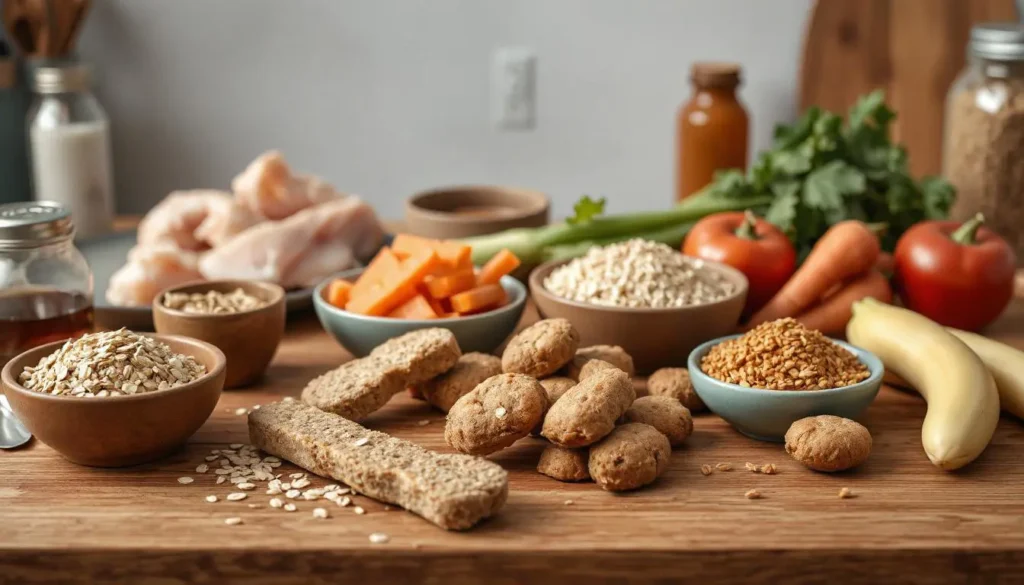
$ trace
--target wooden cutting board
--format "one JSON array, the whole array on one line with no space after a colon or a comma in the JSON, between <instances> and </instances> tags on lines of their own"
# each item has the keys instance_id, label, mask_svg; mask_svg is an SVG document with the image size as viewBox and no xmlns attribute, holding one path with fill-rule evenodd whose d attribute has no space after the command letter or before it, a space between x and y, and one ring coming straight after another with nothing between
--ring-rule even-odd
<instances>
[{"instance_id":1,"label":"wooden cutting board","mask_svg":"<svg viewBox=\"0 0 1024 585\"><path fill-rule=\"evenodd\" d=\"M874 448L866 465L846 473L826 474L811 472L790 458L781 445L748 440L715 415L697 415L693 437L672 453L668 470L652 487L615 495L588 483L559 483L534 471L544 442L530 437L490 457L510 472L510 495L498 516L465 533L446 532L411 514L358 495L355 500L365 515L323 501L298 501L296 513L268 507L269 496L260 488L238 503L224 499L233 489L215 484L214 474L195 471L212 450L248 442L245 409L298 394L309 379L351 358L310 318L289 320L288 332L263 382L256 387L224 393L212 417L181 451L152 464L122 469L94 469L71 464L37 440L14 452L0 452L0 584L71 583L118 585L203 583L261 585L476 583L488 585L726 583L765 585L833 583L873 585L877 584L1022 583L1024 573L1024 425L1005 416L984 456L954 474L931 465L921 448L921 424L926 406L916 394L885 388L861 419L874 435ZM450 451L443 438L444 415L402 394L365 421L365 425L440 451ZM1024 348L1024 301L1017 301L986 334ZM776 475L753 474L743 469L745 462L776 464ZM699 466L726 462L735 469L702 476ZM315 519L311 512L318 505L330 510L330 519ZM371 532L390 535L386 545L369 542ZM750 500L743 496L750 489L760 490L762 499ZM842 487L851 488L856 498L839 499ZM228 527L223 520L238 516L244 524ZM538 318L530 308L522 325ZM194 483L181 485L178 477L193 477ZM297 472L295 466L285 465L278 472Z\"/></svg>"},{"instance_id":2,"label":"wooden cutting board","mask_svg":"<svg viewBox=\"0 0 1024 585\"><path fill-rule=\"evenodd\" d=\"M803 50L800 77L800 109L815 105L834 111L846 111L860 95L878 88L886 89L890 106L898 112L894 136L908 147L911 171L919 176L940 173L944 105L947 89L964 66L970 28L976 23L990 21L1012 21L1018 19L1013 0L818 0L808 23Z\"/></svg>"}]
</instances>

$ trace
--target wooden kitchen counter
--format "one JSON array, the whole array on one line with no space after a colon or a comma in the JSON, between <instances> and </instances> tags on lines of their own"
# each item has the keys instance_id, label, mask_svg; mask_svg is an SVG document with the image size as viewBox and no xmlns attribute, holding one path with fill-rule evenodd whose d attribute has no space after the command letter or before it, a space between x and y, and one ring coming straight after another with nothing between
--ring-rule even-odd
<instances>
[{"instance_id":1,"label":"wooden kitchen counter","mask_svg":"<svg viewBox=\"0 0 1024 585\"><path fill-rule=\"evenodd\" d=\"M875 438L871 459L857 471L831 475L811 472L788 457L780 445L757 442L742 436L712 414L699 415L691 439L673 454L669 471L650 488L622 495L603 492L592 483L565 485L534 472L543 442L531 437L492 457L511 473L509 501L498 516L465 533L448 533L411 514L359 497L365 516L327 502L299 502L295 514L269 508L262 488L240 503L222 500L231 490L194 470L213 449L247 441L246 417L234 411L297 394L309 379L348 358L309 314L293 323L264 383L254 389L226 392L212 417L183 451L156 464L120 470L92 469L71 464L37 441L22 449L0 454L0 583L228 583L265 584L478 582L487 584L672 582L727 583L1009 583L1024 580L1024 425L1005 416L990 447L979 460L957 473L943 472L929 463L919 441L925 406L918 396L885 388L863 419ZM444 452L443 415L403 395L366 421L366 425ZM1024 347L1024 302L1017 301L989 334ZM766 476L742 470L745 462L776 464L778 475ZM701 475L700 464L732 463L735 471ZM332 518L318 521L310 512L316 505L328 508ZM391 536L387 544L370 544L368 536L376 531ZM743 494L756 487L763 499L747 500ZM841 500L836 494L849 487L857 497ZM242 516L243 525L224 525L228 516ZM190 486L177 483L181 475L196 478ZM222 499L213 505L203 499L211 493Z\"/></svg>"}]
</instances>

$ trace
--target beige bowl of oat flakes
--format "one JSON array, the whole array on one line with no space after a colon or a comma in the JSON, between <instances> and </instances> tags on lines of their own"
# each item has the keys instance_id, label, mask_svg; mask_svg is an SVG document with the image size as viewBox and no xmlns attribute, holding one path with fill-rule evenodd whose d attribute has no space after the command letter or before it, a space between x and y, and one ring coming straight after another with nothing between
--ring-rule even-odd
<instances>
[{"instance_id":1,"label":"beige bowl of oat flakes","mask_svg":"<svg viewBox=\"0 0 1024 585\"><path fill-rule=\"evenodd\" d=\"M685 367L689 353L701 343L733 332L737 328L748 290L748 281L741 272L723 264L687 257L667 246L638 240L601 248L595 247L582 258L550 262L540 266L531 273L529 283L532 297L543 318L567 318L581 334L581 346L604 344L620 346L633 358L637 373L646 374L663 367Z\"/></svg>"},{"instance_id":2,"label":"beige bowl of oat flakes","mask_svg":"<svg viewBox=\"0 0 1024 585\"><path fill-rule=\"evenodd\" d=\"M211 344L181 336L153 334L139 335L123 330L91 334L72 344L60 341L41 346L20 354L7 363L0 374L4 391L15 413L35 437L74 463L99 467L122 467L156 460L177 450L203 425L215 408L223 387L225 372L225 355ZM48 366L40 361L52 354L59 358ZM143 371L155 365L160 368L157 374Z\"/></svg>"}]
</instances>

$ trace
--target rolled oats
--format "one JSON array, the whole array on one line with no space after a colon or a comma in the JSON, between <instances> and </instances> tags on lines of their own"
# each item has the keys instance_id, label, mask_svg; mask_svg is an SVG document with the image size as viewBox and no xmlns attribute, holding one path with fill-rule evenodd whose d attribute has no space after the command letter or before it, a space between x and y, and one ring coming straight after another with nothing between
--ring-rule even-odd
<instances>
[{"instance_id":1,"label":"rolled oats","mask_svg":"<svg viewBox=\"0 0 1024 585\"><path fill-rule=\"evenodd\" d=\"M555 295L575 301L601 305L629 307L658 308L680 307L714 302L734 293L735 286L716 271L709 269L702 260L685 256L666 245L640 239L633 240L590 249L585 256L575 259L553 271L544 281L544 287Z\"/></svg>"},{"instance_id":2,"label":"rolled oats","mask_svg":"<svg viewBox=\"0 0 1024 585\"><path fill-rule=\"evenodd\" d=\"M56 395L68 395L78 397L97 397L120 396L164 390L192 382L206 374L206 368L192 357L174 353L168 346L150 337L142 336L123 328L118 330L88 334L76 339L67 341L61 348L43 358L34 366L26 366L19 376L19 382L29 390Z\"/></svg>"},{"instance_id":3,"label":"rolled oats","mask_svg":"<svg viewBox=\"0 0 1024 585\"><path fill-rule=\"evenodd\" d=\"M248 294L242 288L238 288L228 293L212 290L202 293L193 293L173 292L165 293L162 303L165 307L191 314L225 314L249 311L265 306L267 302L261 298Z\"/></svg>"}]
</instances>

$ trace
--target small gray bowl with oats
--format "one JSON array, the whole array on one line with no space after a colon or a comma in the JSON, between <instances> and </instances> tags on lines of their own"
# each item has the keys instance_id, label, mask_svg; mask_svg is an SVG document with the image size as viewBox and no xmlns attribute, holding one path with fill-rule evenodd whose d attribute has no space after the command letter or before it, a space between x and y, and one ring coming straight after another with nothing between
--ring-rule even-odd
<instances>
[{"instance_id":1,"label":"small gray bowl with oats","mask_svg":"<svg viewBox=\"0 0 1024 585\"><path fill-rule=\"evenodd\" d=\"M717 345L741 335L731 335L704 343L691 352L687 365L693 388L709 410L727 421L741 433L757 440L783 443L786 432L793 422L806 417L827 414L853 419L860 415L871 403L879 391L884 373L884 367L880 359L871 352L835 339L830 340L850 352L868 369L869 377L858 383L844 387L820 390L775 390L745 387L715 379L704 372L701 367L702 359Z\"/></svg>"},{"instance_id":2,"label":"small gray bowl with oats","mask_svg":"<svg viewBox=\"0 0 1024 585\"><path fill-rule=\"evenodd\" d=\"M748 282L742 272L724 264L708 261L702 263L707 269L714 272L731 285L732 292L717 301L686 306L665 308L641 308L601 305L572 300L559 296L545 287L544 282L551 273L572 260L560 260L542 264L530 274L529 285L533 300L543 318L567 318L581 334L581 346L604 344L621 346L633 359L638 373L647 374L664 367L685 367L687 357L693 348L703 342L735 331L746 299Z\"/></svg>"}]
</instances>

